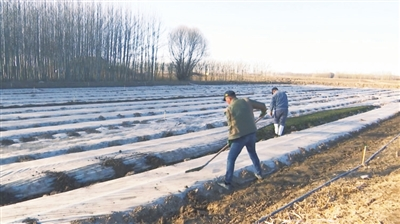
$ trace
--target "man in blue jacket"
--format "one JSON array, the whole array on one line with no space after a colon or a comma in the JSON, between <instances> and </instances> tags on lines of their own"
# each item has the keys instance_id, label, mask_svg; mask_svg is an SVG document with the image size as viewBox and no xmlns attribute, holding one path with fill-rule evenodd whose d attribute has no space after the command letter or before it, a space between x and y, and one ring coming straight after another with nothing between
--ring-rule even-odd
<instances>
[{"instance_id":1,"label":"man in blue jacket","mask_svg":"<svg viewBox=\"0 0 400 224\"><path fill-rule=\"evenodd\" d=\"M288 115L288 101L286 93L282 91L279 91L277 87L273 87L272 90L272 94L273 94L270 105L270 116L274 117L274 123L275 134L279 136L283 134L284 129L286 120ZM273 115L273 110L274 112L274 116Z\"/></svg>"}]
</instances>

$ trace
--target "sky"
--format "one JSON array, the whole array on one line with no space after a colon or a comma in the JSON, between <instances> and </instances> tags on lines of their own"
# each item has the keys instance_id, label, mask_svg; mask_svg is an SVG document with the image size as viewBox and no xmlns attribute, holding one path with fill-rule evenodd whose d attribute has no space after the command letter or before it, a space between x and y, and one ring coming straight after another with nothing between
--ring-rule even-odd
<instances>
[{"instance_id":1,"label":"sky","mask_svg":"<svg viewBox=\"0 0 400 224\"><path fill-rule=\"evenodd\" d=\"M278 72L323 73L329 72L340 73L387 74L400 75L399 36L399 0L395 1L114 1L114 4L120 4L133 10L159 18L166 33L180 26L199 29L207 40L209 45L209 60L244 62L254 64L264 64L270 71Z\"/></svg>"},{"instance_id":2,"label":"sky","mask_svg":"<svg viewBox=\"0 0 400 224\"><path fill-rule=\"evenodd\" d=\"M27 218L38 219L40 223L68 223L73 220L120 212L140 211L140 206L151 204L162 204L173 196L181 200L189 190L210 190L204 183L217 187L215 181L221 181L225 173L227 151L221 153L200 171L187 173L185 171L204 165L216 154L208 154L219 149L226 144L227 128L221 123L226 120L223 111L226 106L220 95L221 89L228 88L262 102L271 101L270 89L263 85L248 85L210 85L184 86L162 86L117 88L29 89L13 89L1 90L3 99L0 104L8 108L1 109L2 128L0 140L13 139L15 143L7 146L3 145L0 151L0 190L16 197L26 197L43 194L53 190L52 176L47 172L62 172L83 185L92 181L98 183L62 193L48 195L0 207L1 223L20 223ZM314 148L366 126L388 118L399 112L398 100L400 92L395 90L359 88L348 88L344 94L343 88L312 86L283 85L278 87L287 91L290 98L290 117L335 108L343 108L364 105L381 105L379 108L301 131L292 132L281 137L257 142L257 152L262 163L271 168L275 168L275 160L287 163L288 154ZM248 176L255 179L253 175L242 176L244 170L251 175L254 171L247 153L243 151L235 162L235 184L248 181ZM125 165L135 165L135 172L120 178L109 180L101 179L114 175L112 167L103 166L105 159L122 159ZM145 155L155 155L164 160L169 165L156 168L147 166ZM267 116L256 124L260 128L272 124L272 118ZM52 105L56 103L70 102L71 98L78 100L80 104L70 105ZM18 141L23 137L33 136L45 136L33 141ZM173 136L164 137L159 133L172 130ZM144 135L148 136L147 141L140 141L136 138ZM18 161L22 158L36 158L29 161ZM68 149L82 149L69 154ZM123 126L127 122L133 122L133 126ZM97 133L86 133L91 129L97 130ZM215 128L204 128L210 123ZM255 111L253 115L258 116L261 111ZM197 154L199 158L189 159ZM112 100L113 102L93 103ZM96 119L101 115L105 119ZM271 170L264 169L265 174ZM141 116L133 116L137 112ZM258 214L260 218L266 214ZM134 100L148 99L144 101Z\"/></svg>"}]
</instances>

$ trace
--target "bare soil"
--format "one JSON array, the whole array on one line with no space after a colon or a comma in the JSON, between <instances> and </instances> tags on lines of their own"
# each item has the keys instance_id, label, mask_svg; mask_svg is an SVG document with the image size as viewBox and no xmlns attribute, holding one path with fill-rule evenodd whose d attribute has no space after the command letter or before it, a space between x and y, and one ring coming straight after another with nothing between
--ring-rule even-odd
<instances>
[{"instance_id":1,"label":"bare soil","mask_svg":"<svg viewBox=\"0 0 400 224\"><path fill-rule=\"evenodd\" d=\"M235 187L232 191L224 191L214 199L189 198L189 204L181 208L179 212L172 215L165 214L154 222L159 223L192 224L197 223L255 223L260 220L260 223L380 223L391 224L400 223L400 139L396 138L400 133L400 113L390 119L384 121L333 145L327 149L319 152L267 176L262 180ZM364 148L366 149L365 160L365 165L361 166ZM359 166L360 167L347 175L343 174ZM338 176L342 177L334 181L329 181Z\"/></svg>"}]
</instances>

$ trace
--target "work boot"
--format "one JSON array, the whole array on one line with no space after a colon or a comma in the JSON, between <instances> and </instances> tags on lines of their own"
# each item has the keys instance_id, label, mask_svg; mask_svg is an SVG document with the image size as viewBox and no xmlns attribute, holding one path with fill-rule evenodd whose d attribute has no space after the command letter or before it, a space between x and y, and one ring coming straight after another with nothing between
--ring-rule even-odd
<instances>
[{"instance_id":1,"label":"work boot","mask_svg":"<svg viewBox=\"0 0 400 224\"><path fill-rule=\"evenodd\" d=\"M230 183L222 182L218 182L217 184L224 188L228 190L232 190L232 185Z\"/></svg>"},{"instance_id":2,"label":"work boot","mask_svg":"<svg viewBox=\"0 0 400 224\"><path fill-rule=\"evenodd\" d=\"M274 124L274 130L276 135L278 135L279 131L279 124Z\"/></svg>"},{"instance_id":3,"label":"work boot","mask_svg":"<svg viewBox=\"0 0 400 224\"><path fill-rule=\"evenodd\" d=\"M285 127L281 125L280 124L279 129L278 135L281 136L283 135L284 128Z\"/></svg>"},{"instance_id":4,"label":"work boot","mask_svg":"<svg viewBox=\"0 0 400 224\"><path fill-rule=\"evenodd\" d=\"M255 176L258 180L262 180L264 178L259 174L256 173L254 174Z\"/></svg>"}]
</instances>

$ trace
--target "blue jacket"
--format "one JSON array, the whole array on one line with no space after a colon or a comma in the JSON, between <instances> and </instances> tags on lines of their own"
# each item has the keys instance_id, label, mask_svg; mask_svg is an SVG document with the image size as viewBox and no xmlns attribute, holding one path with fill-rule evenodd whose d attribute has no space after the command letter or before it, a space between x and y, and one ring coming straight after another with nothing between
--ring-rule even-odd
<instances>
[{"instance_id":1,"label":"blue jacket","mask_svg":"<svg viewBox=\"0 0 400 224\"><path fill-rule=\"evenodd\" d=\"M275 110L289 109L288 108L288 101L287 96L285 92L277 90L275 93L272 97L270 105L270 111Z\"/></svg>"}]
</instances>

